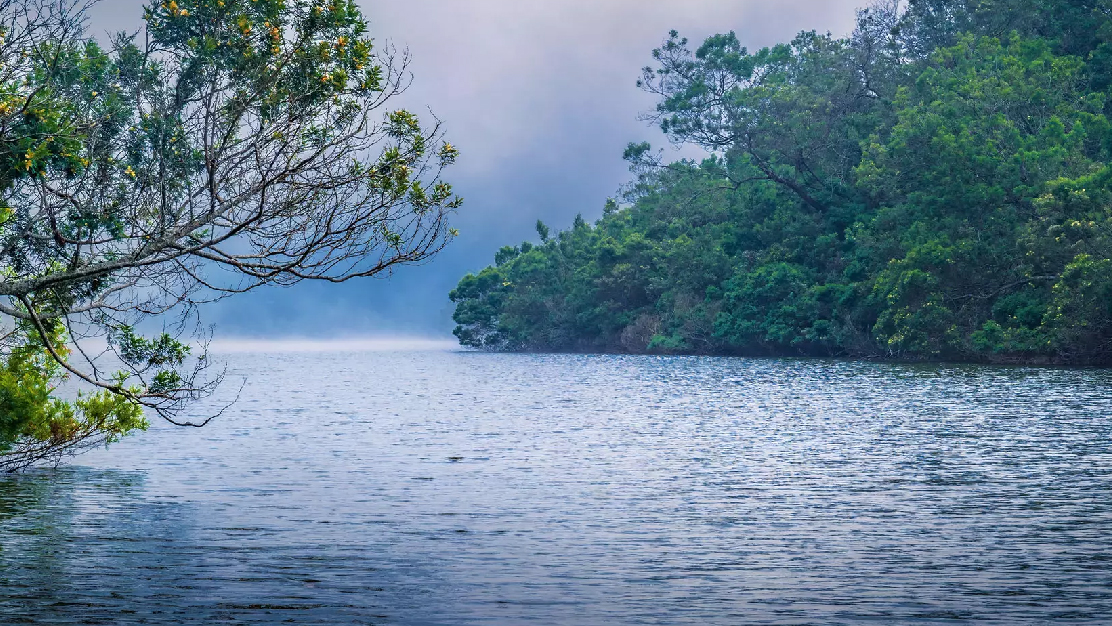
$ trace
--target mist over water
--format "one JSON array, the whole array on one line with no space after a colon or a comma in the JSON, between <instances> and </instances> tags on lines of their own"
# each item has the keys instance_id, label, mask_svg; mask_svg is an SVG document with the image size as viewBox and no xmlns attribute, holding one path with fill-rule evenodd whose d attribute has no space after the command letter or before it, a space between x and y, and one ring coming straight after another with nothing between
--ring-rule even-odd
<instances>
[{"instance_id":1,"label":"mist over water","mask_svg":"<svg viewBox=\"0 0 1112 626\"><path fill-rule=\"evenodd\" d=\"M214 355L224 355L240 353L265 353L272 354L295 353L339 353L362 352L421 352L434 351L445 352L458 349L457 341L434 337L381 336L379 337L355 337L336 339L290 338L272 339L234 338L223 338L210 343L209 348Z\"/></svg>"},{"instance_id":2,"label":"mist over water","mask_svg":"<svg viewBox=\"0 0 1112 626\"><path fill-rule=\"evenodd\" d=\"M1108 623L1112 618L1112 373L1101 371L670 357L499 355L453 351L249 350L244 344L221 355L247 384L234 407L206 429L155 428L69 467L0 478L0 623L183 624L801 624Z\"/></svg>"}]
</instances>

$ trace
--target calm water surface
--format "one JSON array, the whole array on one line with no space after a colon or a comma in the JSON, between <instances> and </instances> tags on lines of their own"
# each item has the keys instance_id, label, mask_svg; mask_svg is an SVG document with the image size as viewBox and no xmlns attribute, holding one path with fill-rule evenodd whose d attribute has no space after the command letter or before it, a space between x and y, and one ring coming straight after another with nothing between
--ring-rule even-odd
<instances>
[{"instance_id":1,"label":"calm water surface","mask_svg":"<svg viewBox=\"0 0 1112 626\"><path fill-rule=\"evenodd\" d=\"M532 356L442 352L230 353L230 368L250 379L234 409L203 431L158 427L67 468L0 478L0 624L799 624L1112 623L1112 376L1111 372L938 366L920 367L816 361L588 356Z\"/></svg>"}]
</instances>

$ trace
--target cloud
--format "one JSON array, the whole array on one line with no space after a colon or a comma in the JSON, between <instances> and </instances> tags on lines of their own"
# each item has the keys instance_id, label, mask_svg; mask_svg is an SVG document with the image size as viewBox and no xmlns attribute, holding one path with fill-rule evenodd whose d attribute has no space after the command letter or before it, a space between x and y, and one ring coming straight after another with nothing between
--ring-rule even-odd
<instances>
[{"instance_id":1,"label":"cloud","mask_svg":"<svg viewBox=\"0 0 1112 626\"><path fill-rule=\"evenodd\" d=\"M428 104L447 121L469 156L462 166L467 174L497 175L512 157L544 147L548 154L532 156L541 160L567 162L551 156L566 148L580 154L605 149L597 143L620 129L631 135L645 134L636 113L652 107L652 100L634 87L640 68L651 61L649 53L673 27L696 42L712 33L733 30L753 49L788 39L800 30L811 29L844 33L852 28L854 0L701 0L588 0L530 1L480 0L416 0L412 2L364 2L374 32L408 46L414 56L415 84L410 99Z\"/></svg>"}]
</instances>

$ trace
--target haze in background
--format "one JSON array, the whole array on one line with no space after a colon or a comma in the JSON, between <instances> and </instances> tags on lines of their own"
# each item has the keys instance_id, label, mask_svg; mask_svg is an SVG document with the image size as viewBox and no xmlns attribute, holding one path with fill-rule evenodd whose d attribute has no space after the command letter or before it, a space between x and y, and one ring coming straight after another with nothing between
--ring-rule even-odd
<instances>
[{"instance_id":1,"label":"haze in background","mask_svg":"<svg viewBox=\"0 0 1112 626\"><path fill-rule=\"evenodd\" d=\"M710 34L734 30L750 50L788 40L803 29L844 35L853 28L854 8L864 0L412 0L360 0L377 40L409 48L415 80L402 104L428 117L430 110L446 124L448 139L463 151L459 162L446 176L467 201L454 220L462 235L430 264L398 270L392 278L361 280L342 285L302 284L292 288L269 288L218 303L205 310L205 321L217 324L217 337L290 337L325 338L380 335L443 337L450 334L452 305L446 296L464 274L490 264L498 247L536 238L533 225L540 218L555 230L567 228L578 212L591 222L601 216L603 204L630 177L620 154L629 142L648 140L661 147L667 144L659 132L638 120L638 113L652 109L655 100L635 87L636 78L671 28L697 43ZM93 34L139 28L142 0L102 0L92 13Z\"/></svg>"}]
</instances>

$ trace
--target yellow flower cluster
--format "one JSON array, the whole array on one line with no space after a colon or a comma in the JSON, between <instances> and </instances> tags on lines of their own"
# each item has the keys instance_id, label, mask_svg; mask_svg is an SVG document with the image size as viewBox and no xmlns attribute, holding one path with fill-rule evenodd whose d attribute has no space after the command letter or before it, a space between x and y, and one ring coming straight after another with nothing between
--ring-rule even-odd
<instances>
[{"instance_id":1,"label":"yellow flower cluster","mask_svg":"<svg viewBox=\"0 0 1112 626\"><path fill-rule=\"evenodd\" d=\"M173 17L185 17L189 16L189 10L180 8L176 1L177 0L170 0L170 2L163 4L163 9L166 10L169 15Z\"/></svg>"}]
</instances>

